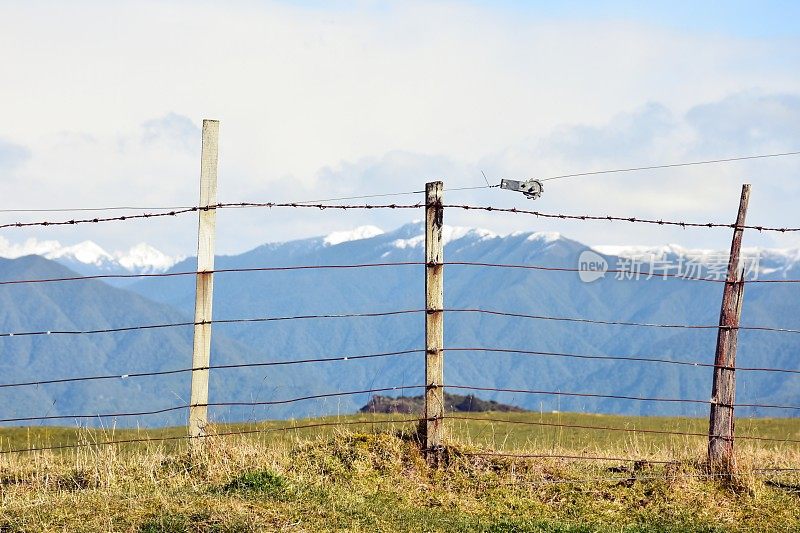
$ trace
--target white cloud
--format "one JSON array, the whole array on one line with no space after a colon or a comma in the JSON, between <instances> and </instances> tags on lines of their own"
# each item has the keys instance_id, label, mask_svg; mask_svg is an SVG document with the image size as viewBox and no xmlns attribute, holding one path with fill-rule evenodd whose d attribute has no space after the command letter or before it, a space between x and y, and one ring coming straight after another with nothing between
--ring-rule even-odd
<instances>
[{"instance_id":1,"label":"white cloud","mask_svg":"<svg viewBox=\"0 0 800 533\"><path fill-rule=\"evenodd\" d=\"M9 172L13 170L31 157L30 150L23 146L5 140L0 137L0 171Z\"/></svg>"},{"instance_id":2,"label":"white cloud","mask_svg":"<svg viewBox=\"0 0 800 533\"><path fill-rule=\"evenodd\" d=\"M163 144L169 147L184 150L191 154L195 154L199 151L200 145L201 129L188 117L171 112L159 118L147 120L142 125L142 143L146 145Z\"/></svg>"},{"instance_id":3,"label":"white cloud","mask_svg":"<svg viewBox=\"0 0 800 533\"><path fill-rule=\"evenodd\" d=\"M774 94L755 91L746 91L729 96L721 100L696 106L687 113L686 119L695 131L698 145L704 150L734 151L738 152L750 150L755 146L761 149L770 147L775 150L796 150L800 143L800 94Z\"/></svg>"},{"instance_id":4,"label":"white cloud","mask_svg":"<svg viewBox=\"0 0 800 533\"><path fill-rule=\"evenodd\" d=\"M0 100L7 102L0 136L26 151L9 171L0 146L4 207L195 203L199 153L198 125L203 117L221 119L220 198L227 201L312 199L421 188L426 180L444 178L449 187L481 184L480 169L493 177L525 177L792 148L800 143L796 130L800 75L796 63L797 41L682 31L610 19L571 19L447 2L360 3L337 9L317 9L282 3L106 3L84 2L4 3L0 8ZM449 198L577 212L619 212L668 217L732 217L741 180L754 181L752 215L768 223L791 219L798 192L796 162L760 162L750 164L547 183L544 199L534 205L499 191L450 194ZM220 212L218 249L232 253L260 243L370 224L388 228L420 215L407 213L277 211ZM44 238L76 232L116 249L145 240L172 254L192 253L196 222L188 218L20 233ZM708 244L692 234L666 234L661 240L635 227L554 224L540 220L452 212L448 222L506 232L521 229L556 231L591 242L655 242L676 240L694 246Z\"/></svg>"}]
</instances>

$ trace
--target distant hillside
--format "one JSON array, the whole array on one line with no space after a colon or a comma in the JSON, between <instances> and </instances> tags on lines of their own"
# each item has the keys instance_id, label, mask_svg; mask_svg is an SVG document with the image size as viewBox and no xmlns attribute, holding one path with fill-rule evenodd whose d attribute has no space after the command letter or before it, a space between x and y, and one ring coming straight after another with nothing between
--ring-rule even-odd
<instances>
[{"instance_id":1,"label":"distant hillside","mask_svg":"<svg viewBox=\"0 0 800 533\"><path fill-rule=\"evenodd\" d=\"M79 335L18 335L0 338L0 385L87 376L120 376L108 379L0 388L0 419L39 416L69 415L65 418L42 421L21 421L3 425L56 425L151 426L185 424L186 409L135 417L77 418L73 416L161 410L189 403L190 372L143 377L122 377L139 372L170 371L191 368L193 327L177 327ZM0 285L0 333L15 333L56 330L105 329L192 321L189 316L171 307L95 280L59 283ZM0 280L56 278L74 276L74 272L55 262L35 255L16 259L0 259ZM210 391L212 401L224 401L233 389L256 399L270 381L244 378L240 370L212 371ZM222 330L213 334L212 350L215 364L233 364L258 361L261 357L257 351L226 336ZM215 420L245 420L253 415L253 409L211 407ZM294 374L286 367L269 371L269 377L288 389L297 385ZM277 407L272 411L262 410L261 415L282 417L293 415L292 407ZM303 387L314 389L323 386L312 376L302 376Z\"/></svg>"},{"instance_id":2,"label":"distant hillside","mask_svg":"<svg viewBox=\"0 0 800 533\"><path fill-rule=\"evenodd\" d=\"M705 367L546 355L561 354L658 358L713 363L716 330L614 326L448 312L445 322L445 385L706 400L710 395L711 371ZM349 356L423 349L424 318L421 313L382 317L317 319L213 325L212 365L348 357L341 361L211 370L211 402L262 402L259 406L212 407L213 419L227 421L314 416L357 411L369 401L369 393L266 405L304 396L423 384L424 364L422 352L358 359ZM445 307L476 308L542 315L667 324L717 324L722 284L670 279L616 280L613 274L586 284L573 272L449 265L445 266ZM215 275L214 318L227 319L385 311L423 308L424 269L421 265L351 269L224 273ZM99 281L0 286L0 332L111 327L191 321L195 283L192 276L142 279L122 291ZM191 364L191 326L93 335L0 338L0 384L75 376L189 368ZM0 398L7 418L37 414L90 414L158 409L188 403L188 372L151 378L126 378L0 389ZM421 224L413 223L383 234L373 229L262 246L241 255L217 257L217 268L400 262L423 261L423 241ZM518 233L502 237L486 231L447 227L445 260L574 267L587 246L554 233ZM483 398L532 410L707 416L707 406L699 403L670 403L562 395L486 392ZM745 293L743 324L800 328L800 286L796 284L748 284ZM737 363L741 366L796 369L800 334L741 331ZM754 371L737 372L737 402L800 405L800 382L794 374ZM54 262L35 256L0 261L0 280L69 276L75 273ZM762 265L764 279L800 278L796 256L768 255ZM185 412L178 411L149 417L105 419L101 423L158 425L185 421ZM739 409L740 416L797 416L798 410ZM175 265L170 271L194 270L194 258ZM484 351L476 348L527 350L536 354ZM100 424L100 419L80 419L83 424ZM618 258L604 255L613 268ZM404 394L419 394L420 389L405 389Z\"/></svg>"},{"instance_id":3,"label":"distant hillside","mask_svg":"<svg viewBox=\"0 0 800 533\"><path fill-rule=\"evenodd\" d=\"M424 396L410 396L394 397L375 395L370 398L368 403L358 411L362 413L381 413L392 414L396 413L411 414L417 414L424 411ZM515 406L504 404L491 400L483 400L473 395L460 395L445 393L445 411L454 412L524 412L525 410Z\"/></svg>"},{"instance_id":4,"label":"distant hillside","mask_svg":"<svg viewBox=\"0 0 800 533\"><path fill-rule=\"evenodd\" d=\"M672 279L615 279L614 273L592 283L582 283L576 273L450 265L445 267L445 305L449 308L479 308L562 317L672 324L718 324L722 284ZM378 311L421 308L423 300L424 274L421 265L378 268L218 274L215 278L215 313L218 318ZM447 352L445 383L500 388L703 399L710 396L711 371L702 367L476 351ZM447 313L445 320L446 347L488 347L584 355L639 356L713 363L716 330L610 326L482 315L473 313ZM271 357L289 358L289 354L365 354L423 347L423 318L414 314L394 317L300 321L253 325L231 324L222 331ZM422 225L414 222L387 233L365 231L265 245L240 255L217 257L217 268L422 261L424 248ZM580 254L591 248L555 233L521 232L502 237L484 230L446 227L445 260L537 265L576 268ZM295 371L347 390L422 384L422 354L300 368ZM527 394L495 393L485 397L531 409L611 413L708 416L706 405ZM800 287L796 284L751 284L746 289L743 324L800 328ZM800 335L742 330L738 362L741 366L795 368ZM736 399L744 403L800 404L800 388L794 375L766 372L740 372ZM132 286L132 290L191 312L194 296L194 280L190 278L145 279ZM763 279L800 278L800 267L794 254L768 254L761 263ZM328 404L338 412L356 411L368 398L357 395ZM799 411L742 409L741 415L795 416ZM174 270L192 270L194 258L174 266ZM604 255L612 269L618 265L618 257ZM727 246L727 237L721 237L721 247Z\"/></svg>"}]
</instances>

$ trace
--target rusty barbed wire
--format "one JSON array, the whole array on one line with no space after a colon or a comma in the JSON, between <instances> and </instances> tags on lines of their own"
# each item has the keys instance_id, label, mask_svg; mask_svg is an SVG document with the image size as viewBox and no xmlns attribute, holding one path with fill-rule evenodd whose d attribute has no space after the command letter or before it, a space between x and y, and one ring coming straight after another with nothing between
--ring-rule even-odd
<instances>
[{"instance_id":1,"label":"rusty barbed wire","mask_svg":"<svg viewBox=\"0 0 800 533\"><path fill-rule=\"evenodd\" d=\"M443 204L444 208L468 210L478 210L490 212L508 213L533 215L537 217L568 220L591 221L625 222L675 226L686 228L723 228L734 229L738 226L734 223L716 223L712 222L704 223L677 221L658 219L649 219L634 217L617 216L558 214L514 208L502 208L490 206L478 206L459 204ZM760 232L766 231L781 232L799 232L800 228L782 227L772 227L760 225L743 225L739 228L756 230Z\"/></svg>"},{"instance_id":2,"label":"rusty barbed wire","mask_svg":"<svg viewBox=\"0 0 800 533\"><path fill-rule=\"evenodd\" d=\"M384 209L416 209L425 207L425 203L405 204L356 204L352 205L338 204L315 204L294 202L288 203L267 202L261 203L247 202L221 203L204 207L196 206L164 212L154 212L112 217L100 217L59 221L21 222L0 224L0 229L39 226L58 226L154 218L179 215L202 210L248 208L312 208L321 210ZM614 221L676 226L686 228L737 228L736 224L711 222L703 223L619 216L582 215L551 213L515 208L505 208L490 206L477 206L462 204L443 204L443 208L533 215L538 217L567 220L594 221ZM774 227L759 225L741 225L742 229L752 229L761 232L767 231L784 233L789 232L799 232L800 228L784 227Z\"/></svg>"}]
</instances>

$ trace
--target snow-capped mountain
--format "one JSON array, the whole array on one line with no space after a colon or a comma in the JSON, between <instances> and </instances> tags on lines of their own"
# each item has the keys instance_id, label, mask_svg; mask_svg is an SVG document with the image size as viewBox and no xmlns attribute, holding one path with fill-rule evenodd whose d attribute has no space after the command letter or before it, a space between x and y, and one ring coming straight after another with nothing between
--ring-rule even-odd
<instances>
[{"instance_id":1,"label":"snow-capped mountain","mask_svg":"<svg viewBox=\"0 0 800 533\"><path fill-rule=\"evenodd\" d=\"M324 245L332 246L347 242L366 239L380 235L384 233L384 231L376 226L367 225L358 227L352 230L338 231L329 234L323 239Z\"/></svg>"},{"instance_id":2,"label":"snow-capped mountain","mask_svg":"<svg viewBox=\"0 0 800 533\"><path fill-rule=\"evenodd\" d=\"M14 243L0 236L0 257L12 259L29 255L38 255L58 262L84 275L97 274L156 273L165 272L184 259L184 256L170 256L146 243L140 243L125 251L107 251L92 240L67 245L55 240L41 240L30 238L20 243ZM655 269L657 264L662 268L680 269L685 266L700 265L704 272L710 270L722 272L727 262L728 250L689 248L676 244L660 245L595 245L590 248L603 255L628 261L625 268L635 268L635 262ZM383 229L373 225L360 226L350 230L335 231L324 236L292 242L303 243L307 252L318 247L333 247L357 241L373 242L373 239L388 235L398 235L389 242L391 248L403 250L421 249L424 245L424 224L420 221L415 221L403 227L401 232L386 233ZM792 271L800 271L800 248L766 248L746 247L741 250L750 277L787 278ZM505 240L524 237L526 241L546 245L566 238L555 232L516 232L503 236L486 229L445 225L443 229L443 244L461 241L463 245L496 239ZM293 243L272 243L264 246L274 249L280 249ZM389 255L389 251L383 251L382 257Z\"/></svg>"},{"instance_id":3,"label":"snow-capped mountain","mask_svg":"<svg viewBox=\"0 0 800 533\"><path fill-rule=\"evenodd\" d=\"M85 241L71 245L65 245L55 240L38 240L32 237L21 243L13 243L0 236L0 257L10 259L31 255L38 255L58 262L73 269L82 274L113 273L157 273L166 271L183 258L170 256L145 243L138 244L125 251L107 251L92 241Z\"/></svg>"},{"instance_id":4,"label":"snow-capped mountain","mask_svg":"<svg viewBox=\"0 0 800 533\"><path fill-rule=\"evenodd\" d=\"M500 237L499 235L486 229L457 226L451 226L445 225L442 229L442 244L445 245L466 238L474 240L483 240L492 239ZM424 225L420 222L416 222L408 227L416 227L419 233L407 238L396 239L391 243L394 247L402 249L411 248L424 247L424 242L425 238L424 231Z\"/></svg>"},{"instance_id":5,"label":"snow-capped mountain","mask_svg":"<svg viewBox=\"0 0 800 533\"><path fill-rule=\"evenodd\" d=\"M115 257L118 263L132 272L148 273L165 271L184 258L181 256L173 257L167 255L146 243L140 243L130 248L126 253L115 253Z\"/></svg>"}]
</instances>

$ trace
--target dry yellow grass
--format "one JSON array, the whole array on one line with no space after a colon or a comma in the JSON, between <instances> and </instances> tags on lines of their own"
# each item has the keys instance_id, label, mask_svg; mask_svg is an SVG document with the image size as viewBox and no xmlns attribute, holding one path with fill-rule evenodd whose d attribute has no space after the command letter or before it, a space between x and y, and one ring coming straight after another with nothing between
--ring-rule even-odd
<instances>
[{"instance_id":1,"label":"dry yellow grass","mask_svg":"<svg viewBox=\"0 0 800 533\"><path fill-rule=\"evenodd\" d=\"M154 442L125 447L107 446L0 456L0 531L255 531L259 530L446 531L517 531L800 530L800 477L796 473L764 474L758 467L800 465L797 448L738 443L740 474L735 480L710 480L702 465L703 442L688 440L681 444L640 441L633 435L590 447L582 439L540 442L531 434L513 444L500 426L493 425L494 439L487 439L485 431L471 432L455 424L442 466L430 469L419 450L410 425L383 425L356 433L347 428L209 438L203 453L191 455L184 441ZM668 464L549 459L516 460L470 453L498 449L519 453L552 454L618 454L672 461ZM124 437L87 431L72 438L88 441Z\"/></svg>"}]
</instances>

